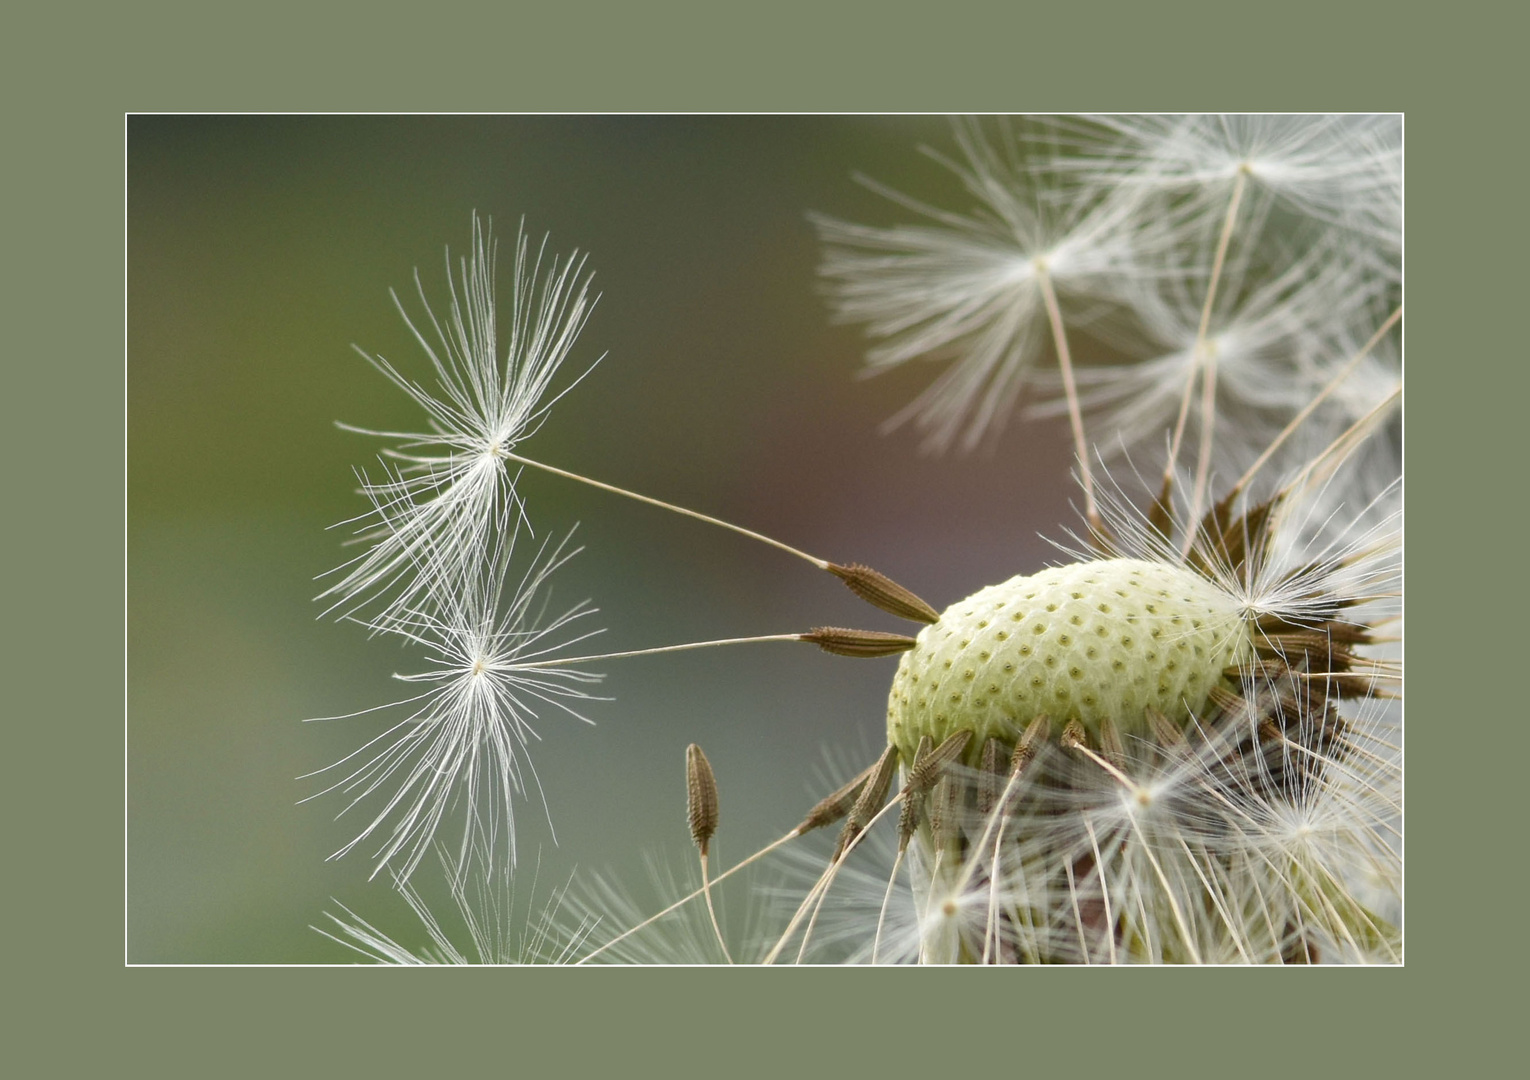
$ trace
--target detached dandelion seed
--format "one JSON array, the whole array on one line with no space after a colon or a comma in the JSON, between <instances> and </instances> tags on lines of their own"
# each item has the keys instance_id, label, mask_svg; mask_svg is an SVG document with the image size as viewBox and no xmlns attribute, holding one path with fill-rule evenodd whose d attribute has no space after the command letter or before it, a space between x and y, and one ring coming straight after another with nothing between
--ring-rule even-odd
<instances>
[{"instance_id":1,"label":"detached dandelion seed","mask_svg":"<svg viewBox=\"0 0 1530 1080\"><path fill-rule=\"evenodd\" d=\"M1358 869L1398 882L1400 855L1385 833L1399 813L1397 761L1365 748L1376 695L1397 684L1390 668L1363 658L1374 624L1391 614L1385 596L1396 585L1396 548L1382 536L1361 535L1342 548L1297 551L1269 533L1302 520L1284 505L1309 494L1300 478L1267 507L1253 507L1223 527L1215 513L1199 525L1187 558L1116 504L1109 508L1118 550L985 589L948 609L901 661L887 710L889 739L906 763L915 759L919 739L943 740L961 732L1014 745L1017 718L1048 713L1068 719L1023 792L984 812L978 758L969 752L949 776L960 788L956 827L922 823L918 833L925 876L914 888L934 909L981 886L986 893L984 933L940 921L925 942L925 961L960 962L989 957L1075 962L1397 961L1400 946L1395 927L1364 904L1348 884ZM1361 717L1347 720L1338 709L1357 704Z\"/></svg>"},{"instance_id":2,"label":"detached dandelion seed","mask_svg":"<svg viewBox=\"0 0 1530 1080\"><path fill-rule=\"evenodd\" d=\"M578 711L577 702L593 699L585 688L602 678L559 658L559 653L601 631L580 632L575 624L596 612L585 602L547 619L545 595L550 577L578 551L545 543L517 581L510 574L519 532L507 508L498 522L495 539L476 574L456 578L438 566L422 566L419 579L427 584L422 604L369 624L374 631L403 639L425 651L429 662L423 670L394 677L428 689L384 709L408 710L408 715L320 773L341 775L321 793L340 792L350 799L342 814L380 801L371 821L334 858L374 839L377 872L389 866L400 881L408 879L449 817L460 819L461 839L450 851L455 874L462 874L474 849L487 851L491 870L496 859L515 863L514 804L530 796L547 808L526 750L537 737L533 721L548 707L583 723L592 723ZM459 554L431 549L418 557L450 561Z\"/></svg>"},{"instance_id":3,"label":"detached dandelion seed","mask_svg":"<svg viewBox=\"0 0 1530 1080\"><path fill-rule=\"evenodd\" d=\"M396 432L339 426L395 441L384 453L386 479L373 482L361 473L362 487L375 509L358 520L358 542L370 545L364 553L333 572L341 576L318 596L330 612L355 613L371 605L379 609L373 621L382 624L410 607L431 584L419 575L424 568L451 578L469 572L473 556L486 547L492 524L506 505L516 505L508 456L519 443L537 432L552 406L591 369L587 368L559 393L552 393L553 379L570 354L594 304L584 256L548 257L545 238L533 256L525 232L517 233L506 327L497 316L495 288L496 245L490 227L474 216L471 254L460 260L454 281L448 253L449 312L443 325L431 308L417 271L414 279L425 318L417 323L394 293L394 303L431 364L437 384L433 390L407 376L385 358L356 350L427 412L429 431ZM509 340L501 345L502 325Z\"/></svg>"}]
</instances>

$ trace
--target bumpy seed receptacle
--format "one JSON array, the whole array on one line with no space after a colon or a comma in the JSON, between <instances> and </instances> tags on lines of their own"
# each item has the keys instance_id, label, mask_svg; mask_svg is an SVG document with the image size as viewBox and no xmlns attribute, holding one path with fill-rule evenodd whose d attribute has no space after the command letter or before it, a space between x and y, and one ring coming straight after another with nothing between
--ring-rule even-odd
<instances>
[{"instance_id":1,"label":"bumpy seed receptacle","mask_svg":"<svg viewBox=\"0 0 1530 1080\"><path fill-rule=\"evenodd\" d=\"M1147 708L1156 709L1182 727L1201 711L1213 686L1232 688L1222 671L1245 660L1251 650L1248 630L1236 600L1191 570L1134 559L1110 559L1051 568L980 590L949 608L919 634L916 647L905 653L893 682L888 709L888 737L906 764L912 762L920 737L927 734L937 745L957 730L973 731L972 754L990 737L1011 742L1036 715L1049 714L1059 726L1076 719L1095 735L1106 720L1124 734L1148 732Z\"/></svg>"}]
</instances>

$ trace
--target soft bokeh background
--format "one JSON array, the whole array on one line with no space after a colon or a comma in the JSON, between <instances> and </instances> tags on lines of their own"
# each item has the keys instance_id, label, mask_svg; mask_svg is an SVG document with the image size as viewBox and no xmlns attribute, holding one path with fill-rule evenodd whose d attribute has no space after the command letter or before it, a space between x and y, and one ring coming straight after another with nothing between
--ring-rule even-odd
<instances>
[{"instance_id":1,"label":"soft bokeh background","mask_svg":"<svg viewBox=\"0 0 1530 1080\"><path fill-rule=\"evenodd\" d=\"M319 785L295 779L346 754L381 729L379 716L303 724L404 697L389 675L416 660L353 626L318 620L313 578L344 558L333 524L362 510L351 469L374 463L378 441L336 429L334 420L383 429L419 428L417 408L350 349L354 342L418 374L424 363L386 294L409 291L415 266L442 310L445 247L466 250L472 210L491 216L507 248L520 218L555 251L588 250L602 297L571 364L607 357L523 450L530 456L737 522L831 559L870 562L941 608L981 586L1038 568L1056 554L1037 534L1059 537L1075 520L1066 431L1052 424L1015 424L984 454L921 456L914 432L878 429L937 374L930 364L863 381L859 329L834 326L818 288L811 209L871 225L907 220L909 213L854 183L855 172L957 209L969 205L950 176L915 147L952 148L941 118L333 117L133 117L128 124L128 515L127 958L134 962L346 962L354 956L310 929L338 900L409 945L424 934L359 851L335 863L324 858L354 834L337 797L297 805ZM765 645L605 663L607 701L590 704L594 728L546 712L534 756L556 829L556 844L537 805L523 802L518 819L525 882L540 859L539 894L577 868L612 872L643 897L645 851L683 867L692 857L684 821L683 753L692 740L706 748L723 793L716 865L729 863L785 831L824 790L826 754L856 765L876 752L894 660L855 661L792 645ZM734 535L548 476L526 475L523 487L539 530L558 533L577 523L585 551L556 578L554 604L593 599L608 650L835 625L902 628L805 564Z\"/></svg>"}]
</instances>

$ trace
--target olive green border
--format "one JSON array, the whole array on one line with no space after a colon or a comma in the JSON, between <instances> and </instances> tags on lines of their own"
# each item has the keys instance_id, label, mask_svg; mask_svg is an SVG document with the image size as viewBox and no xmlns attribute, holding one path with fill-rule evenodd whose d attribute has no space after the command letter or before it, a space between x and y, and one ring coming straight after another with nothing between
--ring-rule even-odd
<instances>
[{"instance_id":1,"label":"olive green border","mask_svg":"<svg viewBox=\"0 0 1530 1080\"><path fill-rule=\"evenodd\" d=\"M1395 7L1073 4L941 5L440 5L403 15L369 6L270 4L216 10L206 5L141 4L112 15L13 16L13 109L22 109L10 141L13 301L20 333L7 375L21 439L11 458L13 566L20 700L11 707L12 805L48 829L12 859L14 974L37 1017L17 1030L70 1034L47 1042L55 1056L104 1056L91 1072L150 1066L167 1075L254 1071L260 1062L297 1075L374 1063L448 1071L454 1066L739 1070L815 1070L828 1062L897 1063L899 1073L994 1064L1012 1070L1065 1062L1090 1074L1127 1061L1154 1071L1335 1070L1350 1059L1381 1071L1482 988L1479 978L1444 981L1440 957L1475 957L1489 980L1496 957L1472 948L1495 901L1468 897L1504 860L1474 851L1477 832L1442 833L1456 801L1483 804L1481 749L1449 751L1471 721L1411 726L1409 969L1371 972L915 972L539 971L407 974L399 971L123 969L120 911L103 903L121 867L120 545L113 538L123 489L114 448L122 444L122 166L125 111L898 111L1100 109L1346 109L1406 111L1409 285L1419 298L1408 319L1409 572L1416 655L1446 662L1414 666L1413 709L1430 713L1448 671L1478 681L1495 658L1452 653L1431 581L1446 558L1444 532L1474 518L1457 492L1477 494L1485 453L1443 482L1495 409L1449 392L1514 359L1515 334L1478 349L1490 313L1482 300L1524 276L1507 263L1503 138L1492 103L1517 100L1506 28L1471 27L1469 5L1404 23ZM1443 892L1474 917L1442 934Z\"/></svg>"}]
</instances>

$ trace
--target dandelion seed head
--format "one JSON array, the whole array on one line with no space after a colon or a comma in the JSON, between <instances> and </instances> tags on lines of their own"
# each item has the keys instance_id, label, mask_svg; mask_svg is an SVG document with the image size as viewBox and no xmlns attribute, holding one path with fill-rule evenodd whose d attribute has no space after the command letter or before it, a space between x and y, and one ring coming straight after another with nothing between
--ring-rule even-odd
<instances>
[{"instance_id":1,"label":"dandelion seed head","mask_svg":"<svg viewBox=\"0 0 1530 1080\"><path fill-rule=\"evenodd\" d=\"M1108 551L1075 551L1077 561L985 589L946 609L904 655L889 698L889 739L909 766L921 735L936 743L957 730L1000 745L983 760L1011 758L1011 774L999 798L972 749L942 779L957 794L916 826L909 850L916 921L897 924L918 946L884 935L884 956L930 962L1394 962L1400 957L1400 758L1385 695L1401 672L1371 640L1373 626L1396 608L1399 515L1385 494L1358 508L1335 508L1329 490L1354 455L1347 437L1282 479L1263 501L1230 499L1197 523L1151 523L1105 478L1101 501ZM1050 713L1052 737L1023 758L1016 740L1030 717Z\"/></svg>"}]
</instances>

